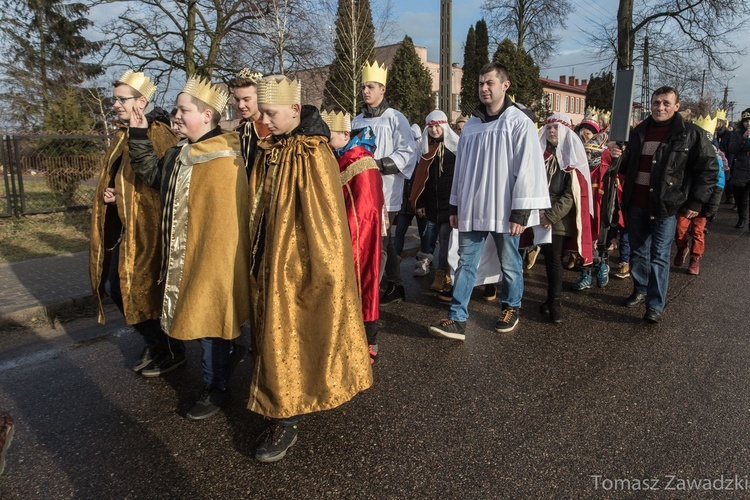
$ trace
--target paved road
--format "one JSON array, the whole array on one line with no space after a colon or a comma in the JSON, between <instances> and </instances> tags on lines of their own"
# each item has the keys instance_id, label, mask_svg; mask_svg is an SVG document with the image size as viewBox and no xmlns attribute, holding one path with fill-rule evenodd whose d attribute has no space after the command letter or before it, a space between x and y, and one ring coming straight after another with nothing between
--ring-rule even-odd
<instances>
[{"instance_id":1,"label":"paved road","mask_svg":"<svg viewBox=\"0 0 750 500\"><path fill-rule=\"evenodd\" d=\"M645 325L641 311L626 310L618 304L629 292L629 282L613 281L607 289L565 294L566 322L560 328L545 322L536 309L544 297L544 273L540 264L528 274L522 321L515 333L500 335L491 330L499 305L473 301L465 343L430 338L425 327L447 310L428 293L429 279L406 276L408 302L383 309L382 362L375 370L375 386L339 409L310 416L302 423L299 441L281 463L265 465L253 460L254 440L264 423L245 408L251 361L243 362L231 384L236 401L212 419L197 423L182 418L201 388L198 346L191 346L189 366L162 379L146 381L126 368L140 350L138 338L122 325L84 328L83 323L53 337L38 335L20 345L10 336L0 348L0 406L14 413L18 429L0 485L0 499L31 498L486 498L595 497L643 493L615 491L629 486L656 486L667 499L693 496L674 488L696 485L683 481L709 479L713 488L738 486L714 480L738 476L741 485L750 486L750 383L747 285L750 281L750 234L731 228L731 213L713 225L700 277L690 277L681 270L672 270L669 307L660 326ZM572 271L564 276L568 286L576 279ZM402 271L410 274L411 261L403 262ZM715 497L717 492L705 491L697 496Z\"/></svg>"}]
</instances>

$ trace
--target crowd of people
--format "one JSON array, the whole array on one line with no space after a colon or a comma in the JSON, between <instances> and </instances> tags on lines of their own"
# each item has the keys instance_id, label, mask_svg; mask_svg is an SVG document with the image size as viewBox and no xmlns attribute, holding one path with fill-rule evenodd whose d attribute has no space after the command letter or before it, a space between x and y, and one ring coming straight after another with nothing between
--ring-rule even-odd
<instances>
[{"instance_id":1,"label":"crowd of people","mask_svg":"<svg viewBox=\"0 0 750 500\"><path fill-rule=\"evenodd\" d=\"M580 274L572 290L606 286L610 275L633 280L633 292L623 303L628 307L645 306L644 320L658 324L665 308L672 243L678 247L673 264L698 275L706 231L727 186L727 200L736 204L739 229L747 224L750 189L750 109L743 111L738 127L730 129L722 111L689 124L680 114L679 92L663 86L652 94L651 116L635 127L627 145L607 141L608 113L598 110L576 125L563 113L551 114L539 129L530 110L509 98L512 77L504 65L492 62L481 69L477 87L480 103L470 117L462 117L452 126L446 114L436 109L426 117L422 133L386 100L387 68L377 63L364 65L362 76L363 109L355 118L340 109L323 110L301 103L301 83L281 75L265 76L245 68L231 83L228 92L200 77L189 77L170 116L152 104L157 88L145 74L128 70L113 84L114 104L120 123L101 170L92 217L89 274L103 324L102 299L110 296L131 327L143 337L144 348L131 368L144 377L160 377L186 364L185 340L200 342L204 390L185 416L193 421L209 418L232 400L229 381L240 360L251 350L253 359L248 408L269 421L259 438L255 456L260 462L280 461L296 441L303 415L340 406L373 384L372 367L379 361L378 330L380 307L406 300L400 264L404 233L416 215L420 241L413 276L434 275L430 289L450 306L447 314L428 329L435 336L464 341L473 287L485 285L484 298L499 298L501 312L493 327L498 332L512 332L519 323L524 292L524 272L543 254L549 292L540 310L554 323L562 323L563 268L579 266ZM219 122L231 92L243 120L234 132L220 129ZM12 437L13 419L3 414L2 459ZM251 346L237 342L243 325L250 327ZM609 251L619 248L619 265L610 267Z\"/></svg>"}]
</instances>

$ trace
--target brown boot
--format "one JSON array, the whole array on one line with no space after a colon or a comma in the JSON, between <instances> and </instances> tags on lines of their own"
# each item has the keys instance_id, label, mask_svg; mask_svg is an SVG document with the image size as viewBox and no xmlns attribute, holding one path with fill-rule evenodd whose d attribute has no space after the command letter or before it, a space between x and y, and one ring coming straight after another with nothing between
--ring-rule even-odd
<instances>
[{"instance_id":1,"label":"brown boot","mask_svg":"<svg viewBox=\"0 0 750 500\"><path fill-rule=\"evenodd\" d=\"M694 275L698 275L700 272L700 257L691 257L687 271L688 274Z\"/></svg>"},{"instance_id":2,"label":"brown boot","mask_svg":"<svg viewBox=\"0 0 750 500\"><path fill-rule=\"evenodd\" d=\"M449 287L451 283L451 279L449 274L445 270L439 269L436 272L434 280L430 288L434 291L439 293L445 291Z\"/></svg>"},{"instance_id":3,"label":"brown boot","mask_svg":"<svg viewBox=\"0 0 750 500\"><path fill-rule=\"evenodd\" d=\"M616 277L620 279L626 279L630 277L630 267L628 263L622 262L618 265L618 270L615 274L615 278Z\"/></svg>"}]
</instances>

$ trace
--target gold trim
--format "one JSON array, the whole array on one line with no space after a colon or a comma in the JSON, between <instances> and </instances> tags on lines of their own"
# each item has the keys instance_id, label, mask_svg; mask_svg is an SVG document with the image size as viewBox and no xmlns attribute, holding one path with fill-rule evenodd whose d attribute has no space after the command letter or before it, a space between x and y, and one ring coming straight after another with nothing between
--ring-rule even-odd
<instances>
[{"instance_id":1,"label":"gold trim","mask_svg":"<svg viewBox=\"0 0 750 500\"><path fill-rule=\"evenodd\" d=\"M342 186L346 185L349 181L357 175L367 170L378 169L377 165L373 159L368 157L359 160L350 165L342 172L340 174Z\"/></svg>"}]
</instances>

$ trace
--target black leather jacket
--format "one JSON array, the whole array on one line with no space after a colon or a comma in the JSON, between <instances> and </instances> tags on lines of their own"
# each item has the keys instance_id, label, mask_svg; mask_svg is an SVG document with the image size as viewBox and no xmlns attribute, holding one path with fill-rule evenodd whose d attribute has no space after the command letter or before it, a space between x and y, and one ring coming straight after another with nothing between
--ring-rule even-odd
<instances>
[{"instance_id":1,"label":"black leather jacket","mask_svg":"<svg viewBox=\"0 0 750 500\"><path fill-rule=\"evenodd\" d=\"M714 147L700 128L684 121L680 114L676 113L668 136L658 147L653 156L650 180L650 212L652 217L661 218L674 216L682 206L698 212L710 200L718 179L718 163ZM653 122L652 118L648 117L632 131L627 148L618 171L625 176L625 181L622 202L624 210L629 206L647 129Z\"/></svg>"}]
</instances>

